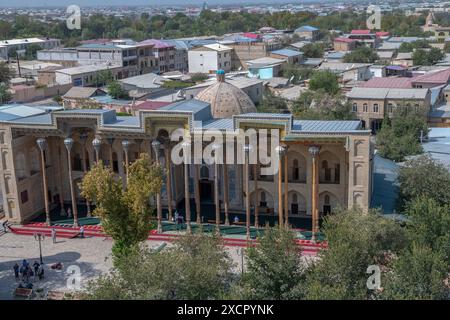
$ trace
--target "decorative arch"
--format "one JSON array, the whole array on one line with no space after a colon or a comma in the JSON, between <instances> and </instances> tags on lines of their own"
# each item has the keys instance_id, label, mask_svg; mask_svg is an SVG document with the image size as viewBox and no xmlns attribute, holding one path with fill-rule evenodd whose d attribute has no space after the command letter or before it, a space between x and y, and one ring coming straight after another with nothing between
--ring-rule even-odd
<instances>
[{"instance_id":1,"label":"decorative arch","mask_svg":"<svg viewBox=\"0 0 450 320\"><path fill-rule=\"evenodd\" d=\"M292 215L306 214L307 206L306 198L300 193L294 190L292 190L288 192L288 206L289 214Z\"/></svg>"},{"instance_id":2,"label":"decorative arch","mask_svg":"<svg viewBox=\"0 0 450 320\"><path fill-rule=\"evenodd\" d=\"M258 194L258 197L259 203L257 204L260 208L265 209L273 209L274 207L274 198L270 192L263 188L259 188L258 190L253 191L250 195L250 202L252 207L255 207L256 194Z\"/></svg>"},{"instance_id":3,"label":"decorative arch","mask_svg":"<svg viewBox=\"0 0 450 320\"><path fill-rule=\"evenodd\" d=\"M289 151L288 154L288 178L290 182L297 183L305 183L307 176L307 162L305 157L300 153L296 151Z\"/></svg>"},{"instance_id":4,"label":"decorative arch","mask_svg":"<svg viewBox=\"0 0 450 320\"><path fill-rule=\"evenodd\" d=\"M341 183L340 182L340 161L339 157L332 152L327 150L322 153L320 153L319 158L319 183L337 184Z\"/></svg>"},{"instance_id":5,"label":"decorative arch","mask_svg":"<svg viewBox=\"0 0 450 320\"><path fill-rule=\"evenodd\" d=\"M324 192L320 194L319 195L319 211L324 215L331 213L340 206L340 203L338 197L331 192L327 191Z\"/></svg>"},{"instance_id":6,"label":"decorative arch","mask_svg":"<svg viewBox=\"0 0 450 320\"><path fill-rule=\"evenodd\" d=\"M362 164L356 164L354 170L354 185L362 185L362 182L364 174L364 168Z\"/></svg>"}]
</instances>

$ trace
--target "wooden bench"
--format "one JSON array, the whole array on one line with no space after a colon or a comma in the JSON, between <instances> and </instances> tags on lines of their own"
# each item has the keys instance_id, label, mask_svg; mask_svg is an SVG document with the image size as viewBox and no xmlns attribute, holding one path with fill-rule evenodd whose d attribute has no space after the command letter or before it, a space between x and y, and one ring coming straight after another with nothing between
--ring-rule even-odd
<instances>
[{"instance_id":1,"label":"wooden bench","mask_svg":"<svg viewBox=\"0 0 450 320\"><path fill-rule=\"evenodd\" d=\"M64 292L56 291L48 291L47 294L47 300L63 300L64 298L65 293Z\"/></svg>"},{"instance_id":2,"label":"wooden bench","mask_svg":"<svg viewBox=\"0 0 450 320\"><path fill-rule=\"evenodd\" d=\"M32 289L24 288L16 288L14 292L14 296L16 297L20 297L29 299L32 295L33 291Z\"/></svg>"}]
</instances>

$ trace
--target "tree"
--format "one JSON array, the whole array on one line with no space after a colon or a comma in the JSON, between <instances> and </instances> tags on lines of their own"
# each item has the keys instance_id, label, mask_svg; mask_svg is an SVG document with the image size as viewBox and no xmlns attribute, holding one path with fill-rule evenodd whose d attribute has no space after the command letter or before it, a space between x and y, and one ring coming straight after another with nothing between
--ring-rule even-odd
<instances>
[{"instance_id":1,"label":"tree","mask_svg":"<svg viewBox=\"0 0 450 320\"><path fill-rule=\"evenodd\" d=\"M114 77L111 71L109 70L105 70L98 72L96 75L96 82L97 88L106 84L107 85L114 81ZM114 88L113 87L113 91L118 89Z\"/></svg>"},{"instance_id":2,"label":"tree","mask_svg":"<svg viewBox=\"0 0 450 320\"><path fill-rule=\"evenodd\" d=\"M274 94L269 90L265 90L262 100L258 106L257 108L258 112L269 113L288 113L289 111L287 103L285 99Z\"/></svg>"},{"instance_id":3,"label":"tree","mask_svg":"<svg viewBox=\"0 0 450 320\"><path fill-rule=\"evenodd\" d=\"M450 42L446 42L444 46L444 52L446 53L450 53Z\"/></svg>"},{"instance_id":4,"label":"tree","mask_svg":"<svg viewBox=\"0 0 450 320\"><path fill-rule=\"evenodd\" d=\"M411 247L394 260L393 265L383 276L384 281L383 290L380 297L384 299L393 299L397 300L404 299L410 300L441 299L448 299L450 292L449 288L445 286L445 281L448 276L448 258L446 259L442 253L438 251L434 251L428 246L413 243Z\"/></svg>"},{"instance_id":5,"label":"tree","mask_svg":"<svg viewBox=\"0 0 450 320\"><path fill-rule=\"evenodd\" d=\"M418 197L424 196L434 200L441 205L450 205L450 174L447 168L442 164L437 162L427 155L422 155L407 161L400 169L398 174L399 192L399 204L400 208L405 208L406 205Z\"/></svg>"},{"instance_id":6,"label":"tree","mask_svg":"<svg viewBox=\"0 0 450 320\"><path fill-rule=\"evenodd\" d=\"M425 137L428 133L428 128L425 113L421 111L414 111L407 109L409 108L398 107L394 112L391 118L385 118L383 121L382 126L376 137L377 144L377 148L381 156L394 161L404 161L405 157L422 153L423 151L420 141L421 134Z\"/></svg>"},{"instance_id":7,"label":"tree","mask_svg":"<svg viewBox=\"0 0 450 320\"><path fill-rule=\"evenodd\" d=\"M201 73L194 73L191 77L191 81L196 82L194 83L202 82L208 79L209 78L207 74Z\"/></svg>"},{"instance_id":8,"label":"tree","mask_svg":"<svg viewBox=\"0 0 450 320\"><path fill-rule=\"evenodd\" d=\"M0 105L8 102L11 101L12 97L12 96L9 90L9 86L4 83L0 83Z\"/></svg>"},{"instance_id":9,"label":"tree","mask_svg":"<svg viewBox=\"0 0 450 320\"><path fill-rule=\"evenodd\" d=\"M0 83L9 83L9 82L13 76L13 71L6 62L0 62Z\"/></svg>"},{"instance_id":10,"label":"tree","mask_svg":"<svg viewBox=\"0 0 450 320\"><path fill-rule=\"evenodd\" d=\"M232 263L227 253L224 249L220 238L215 235L194 234L183 236L170 247L160 251L153 251L146 249L136 250L125 259L120 259L119 263L120 267L113 270L110 274L103 276L89 284L84 296L85 299L105 299L109 300L126 299L177 299L182 300L186 299L193 300L219 299L227 293L233 278L231 271Z\"/></svg>"},{"instance_id":11,"label":"tree","mask_svg":"<svg viewBox=\"0 0 450 320\"><path fill-rule=\"evenodd\" d=\"M443 205L434 199L428 196L420 196L408 203L405 212L408 218L407 228L409 240L418 244L429 247L434 251L441 251L448 262L450 259L450 204Z\"/></svg>"},{"instance_id":12,"label":"tree","mask_svg":"<svg viewBox=\"0 0 450 320\"><path fill-rule=\"evenodd\" d=\"M111 81L107 86L107 89L108 93L112 98L117 99L124 99L129 98L129 96L127 92L123 89L118 81L114 80L115 81Z\"/></svg>"},{"instance_id":13,"label":"tree","mask_svg":"<svg viewBox=\"0 0 450 320\"><path fill-rule=\"evenodd\" d=\"M388 253L400 252L406 245L406 238L400 226L391 220L386 219L375 211L365 213L357 207L349 210L340 211L324 219L323 231L328 242L328 248L319 252L319 259L311 266L306 274L306 299L368 299L374 295L366 287L368 275L366 271L369 265L381 265L386 264L386 257Z\"/></svg>"},{"instance_id":14,"label":"tree","mask_svg":"<svg viewBox=\"0 0 450 320\"><path fill-rule=\"evenodd\" d=\"M412 56L413 61L414 65L422 65L426 66L433 65L442 60L445 56L443 52L440 49L436 48L432 48L428 51L426 51L422 49L419 49L415 50Z\"/></svg>"},{"instance_id":15,"label":"tree","mask_svg":"<svg viewBox=\"0 0 450 320\"><path fill-rule=\"evenodd\" d=\"M242 277L237 294L242 298L247 299L263 300L270 299L280 300L301 298L303 294L302 290L303 272L300 249L296 242L295 234L293 231L276 228L269 228L265 230L264 235L258 238L258 245L255 247L249 247L247 254L247 269Z\"/></svg>"},{"instance_id":16,"label":"tree","mask_svg":"<svg viewBox=\"0 0 450 320\"><path fill-rule=\"evenodd\" d=\"M313 74L310 79L309 84L309 88L312 90L317 90L322 89L326 92L330 94L335 94L339 92L340 88L339 89L338 79L337 75L332 72L328 70L318 71Z\"/></svg>"},{"instance_id":17,"label":"tree","mask_svg":"<svg viewBox=\"0 0 450 320\"><path fill-rule=\"evenodd\" d=\"M379 58L379 57L373 49L366 46L362 46L350 52L345 55L343 61L347 63L372 63L380 59Z\"/></svg>"},{"instance_id":18,"label":"tree","mask_svg":"<svg viewBox=\"0 0 450 320\"><path fill-rule=\"evenodd\" d=\"M301 49L303 53L305 58L322 58L324 54L324 48L323 44L317 43L309 43L305 45Z\"/></svg>"},{"instance_id":19,"label":"tree","mask_svg":"<svg viewBox=\"0 0 450 320\"><path fill-rule=\"evenodd\" d=\"M301 119L322 120L350 120L355 119L355 115L352 111L351 105L339 94L333 95L324 92L320 90L316 92L309 90L302 93L298 99L293 103L292 110L294 116Z\"/></svg>"},{"instance_id":20,"label":"tree","mask_svg":"<svg viewBox=\"0 0 450 320\"><path fill-rule=\"evenodd\" d=\"M313 69L311 68L300 66L293 64L287 64L287 65L283 67L283 77L287 78L292 79L291 83L296 84L298 84L303 81L309 78L313 73Z\"/></svg>"},{"instance_id":21,"label":"tree","mask_svg":"<svg viewBox=\"0 0 450 320\"><path fill-rule=\"evenodd\" d=\"M84 177L80 186L82 195L88 200L95 203L96 207L93 214L101 218L103 230L114 239L113 254L116 258L126 255L141 242L147 239L149 232L152 228L150 220L153 211L149 203L150 197L158 192L162 186L163 169L158 164L152 164L148 154L143 153L129 168L128 179L126 190L123 190L121 178L117 179L113 171L109 167L105 167L101 161L92 168Z\"/></svg>"}]
</instances>

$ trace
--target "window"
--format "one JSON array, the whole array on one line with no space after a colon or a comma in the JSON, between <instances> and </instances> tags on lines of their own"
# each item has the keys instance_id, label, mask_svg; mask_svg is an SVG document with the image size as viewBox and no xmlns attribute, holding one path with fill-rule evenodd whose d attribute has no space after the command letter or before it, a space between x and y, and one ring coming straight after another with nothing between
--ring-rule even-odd
<instances>
[{"instance_id":1,"label":"window","mask_svg":"<svg viewBox=\"0 0 450 320\"><path fill-rule=\"evenodd\" d=\"M23 204L27 202L28 202L28 194L27 190L23 191L21 193L21 203Z\"/></svg>"},{"instance_id":2,"label":"window","mask_svg":"<svg viewBox=\"0 0 450 320\"><path fill-rule=\"evenodd\" d=\"M352 106L352 110L353 112L357 112L357 105L355 102Z\"/></svg>"},{"instance_id":3,"label":"window","mask_svg":"<svg viewBox=\"0 0 450 320\"><path fill-rule=\"evenodd\" d=\"M266 196L265 192L261 192L260 197L260 207L267 207Z\"/></svg>"},{"instance_id":4,"label":"window","mask_svg":"<svg viewBox=\"0 0 450 320\"><path fill-rule=\"evenodd\" d=\"M293 179L294 181L298 181L299 179L299 168L298 161L296 158L293 163Z\"/></svg>"},{"instance_id":5,"label":"window","mask_svg":"<svg viewBox=\"0 0 450 320\"><path fill-rule=\"evenodd\" d=\"M364 103L363 106L363 112L368 112L368 107L367 103Z\"/></svg>"},{"instance_id":6,"label":"window","mask_svg":"<svg viewBox=\"0 0 450 320\"><path fill-rule=\"evenodd\" d=\"M374 104L373 107L373 111L374 113L378 113L379 112L379 108L378 104Z\"/></svg>"},{"instance_id":7,"label":"window","mask_svg":"<svg viewBox=\"0 0 450 320\"><path fill-rule=\"evenodd\" d=\"M388 103L388 112L391 113L393 112L393 104L392 103Z\"/></svg>"}]
</instances>

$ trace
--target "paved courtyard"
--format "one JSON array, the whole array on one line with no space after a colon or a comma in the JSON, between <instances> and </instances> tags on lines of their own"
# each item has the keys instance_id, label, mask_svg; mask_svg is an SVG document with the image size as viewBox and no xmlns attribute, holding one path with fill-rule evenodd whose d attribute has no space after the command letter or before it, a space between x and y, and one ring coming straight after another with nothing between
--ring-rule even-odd
<instances>
[{"instance_id":1,"label":"paved courtyard","mask_svg":"<svg viewBox=\"0 0 450 320\"><path fill-rule=\"evenodd\" d=\"M45 238L42 244L43 261L45 265L45 279L41 281L35 280L33 284L35 289L41 288L45 290L71 291L67 284L71 278L71 274L67 271L73 270L74 266L78 267L81 275L81 289L85 286L88 280L92 279L106 272L112 267L111 254L112 240L98 237L91 237L93 238L58 239L57 243L53 244L51 238ZM33 237L29 236L16 235L9 233L0 236L0 300L6 300L13 299L12 293L19 283L14 277L13 267L16 262L21 265L23 259L27 259L30 265L39 260L39 244ZM238 272L241 270L241 259L240 248L232 247L226 247L235 263L235 267ZM49 266L60 261L63 265L63 269L59 271L52 270ZM147 241L148 246L152 248L158 247L164 241Z\"/></svg>"}]
</instances>

